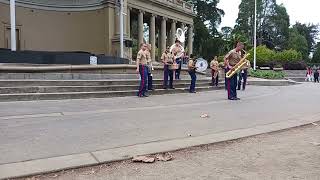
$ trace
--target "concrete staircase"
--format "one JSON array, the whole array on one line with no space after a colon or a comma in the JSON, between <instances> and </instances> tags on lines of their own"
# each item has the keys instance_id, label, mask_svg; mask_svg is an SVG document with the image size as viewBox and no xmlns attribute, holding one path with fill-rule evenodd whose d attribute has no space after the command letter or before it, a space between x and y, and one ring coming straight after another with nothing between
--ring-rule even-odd
<instances>
[{"instance_id":1,"label":"concrete staircase","mask_svg":"<svg viewBox=\"0 0 320 180\"><path fill-rule=\"evenodd\" d=\"M19 101L42 100L74 99L93 98L121 97L122 96L135 96L137 92L139 82L136 74L123 74L119 75L115 74L87 74L81 73L77 74L63 73L10 73L0 74L0 101ZM154 95L178 93L186 93L190 83L190 78L185 75L181 76L183 80L174 81L174 87L177 89L171 90L166 90L162 89L162 82L160 75L156 75L154 82L153 80L155 90L148 93ZM216 90L224 87L222 86L216 88L210 87L210 79L200 76L197 81L197 91L203 91Z\"/></svg>"},{"instance_id":2,"label":"concrete staircase","mask_svg":"<svg viewBox=\"0 0 320 180\"><path fill-rule=\"evenodd\" d=\"M306 71L304 70L287 70L285 71L286 77L286 78L297 82L305 82L306 75Z\"/></svg>"}]
</instances>

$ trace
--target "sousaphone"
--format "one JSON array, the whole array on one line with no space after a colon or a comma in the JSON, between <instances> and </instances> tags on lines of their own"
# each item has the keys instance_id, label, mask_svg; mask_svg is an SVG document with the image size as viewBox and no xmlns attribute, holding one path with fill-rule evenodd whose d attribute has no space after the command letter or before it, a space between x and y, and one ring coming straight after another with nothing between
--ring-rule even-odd
<instances>
[{"instance_id":1,"label":"sousaphone","mask_svg":"<svg viewBox=\"0 0 320 180\"><path fill-rule=\"evenodd\" d=\"M178 28L176 31L176 38L179 42L180 40L180 43L184 43L186 38L185 37L185 33L186 33L188 29L186 26L184 29ZM180 44L179 46L180 50L176 56L176 58L178 58L182 57L185 51L184 47ZM170 48L170 52L172 52L175 47L175 44L173 44Z\"/></svg>"}]
</instances>

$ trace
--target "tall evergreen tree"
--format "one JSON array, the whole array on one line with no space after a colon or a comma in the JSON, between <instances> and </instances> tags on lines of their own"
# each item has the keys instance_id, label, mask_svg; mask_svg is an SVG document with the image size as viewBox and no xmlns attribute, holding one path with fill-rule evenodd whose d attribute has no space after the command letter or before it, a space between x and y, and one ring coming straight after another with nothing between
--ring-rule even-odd
<instances>
[{"instance_id":1,"label":"tall evergreen tree","mask_svg":"<svg viewBox=\"0 0 320 180\"><path fill-rule=\"evenodd\" d=\"M304 36L307 41L308 45L308 54L312 52L313 52L314 46L317 39L317 37L319 33L319 27L318 25L310 24L304 24L297 22L296 23L293 27L303 36Z\"/></svg>"},{"instance_id":2,"label":"tall evergreen tree","mask_svg":"<svg viewBox=\"0 0 320 180\"><path fill-rule=\"evenodd\" d=\"M260 44L265 44L269 47L278 47L282 49L286 47L286 43L289 37L289 16L284 6L276 4L276 0L257 0L257 36ZM253 44L254 34L254 0L242 0L239 6L239 12L235 27L235 32L245 35L249 40L251 44Z\"/></svg>"},{"instance_id":3,"label":"tall evergreen tree","mask_svg":"<svg viewBox=\"0 0 320 180\"><path fill-rule=\"evenodd\" d=\"M315 49L312 60L313 63L320 63L320 43L317 43L317 46L316 44Z\"/></svg>"},{"instance_id":4,"label":"tall evergreen tree","mask_svg":"<svg viewBox=\"0 0 320 180\"><path fill-rule=\"evenodd\" d=\"M298 32L297 28L294 27L290 29L290 35L288 45L288 49L292 49L297 51L301 53L303 57L304 60L307 60L308 58L309 53L308 50L308 43L305 37Z\"/></svg>"}]
</instances>

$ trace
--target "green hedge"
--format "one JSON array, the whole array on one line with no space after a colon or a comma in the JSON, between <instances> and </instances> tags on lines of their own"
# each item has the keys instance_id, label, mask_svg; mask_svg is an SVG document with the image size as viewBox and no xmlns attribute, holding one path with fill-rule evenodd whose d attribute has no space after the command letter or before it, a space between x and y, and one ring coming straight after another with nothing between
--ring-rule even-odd
<instances>
[{"instance_id":1,"label":"green hedge","mask_svg":"<svg viewBox=\"0 0 320 180\"><path fill-rule=\"evenodd\" d=\"M277 52L269 49L265 46L258 46L257 49L257 66L268 66L273 67L274 65L281 64L283 67L285 64L292 63L297 63L302 60L302 55L301 53L291 49L290 50L286 50L281 52ZM249 59L253 64L253 58L254 50L252 49L248 51L250 54Z\"/></svg>"},{"instance_id":2,"label":"green hedge","mask_svg":"<svg viewBox=\"0 0 320 180\"><path fill-rule=\"evenodd\" d=\"M265 46L258 46L256 50L257 58L256 57L257 61L256 62L258 66L262 66L266 65L275 58L276 54L275 52L269 49ZM252 49L247 52L250 53L250 56L248 57L252 64L253 64L254 56L254 49Z\"/></svg>"},{"instance_id":3,"label":"green hedge","mask_svg":"<svg viewBox=\"0 0 320 180\"><path fill-rule=\"evenodd\" d=\"M271 79L283 79L285 76L284 72L280 71L266 70L259 70L253 71L255 70L250 70L249 72L249 76L258 78Z\"/></svg>"}]
</instances>

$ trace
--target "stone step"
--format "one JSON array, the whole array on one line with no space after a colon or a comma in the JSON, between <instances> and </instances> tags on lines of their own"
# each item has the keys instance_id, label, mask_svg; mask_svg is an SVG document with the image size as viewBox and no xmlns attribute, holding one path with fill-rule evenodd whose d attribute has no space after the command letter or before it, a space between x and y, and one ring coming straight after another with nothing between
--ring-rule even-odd
<instances>
[{"instance_id":1,"label":"stone step","mask_svg":"<svg viewBox=\"0 0 320 180\"><path fill-rule=\"evenodd\" d=\"M119 85L97 86L30 86L8 87L0 87L0 94L9 94L28 93L49 93L70 92L89 92L110 91L118 91L137 90L138 88L138 83L135 85ZM190 83L177 82L174 86L176 88L186 88L190 86ZM203 87L210 86L210 82L199 82L195 85L198 87ZM162 89L164 85L160 84L153 84L153 88L158 89Z\"/></svg>"},{"instance_id":2,"label":"stone step","mask_svg":"<svg viewBox=\"0 0 320 180\"><path fill-rule=\"evenodd\" d=\"M24 79L55 80L92 80L119 79L130 79L134 80L139 78L139 74L128 74L130 73L124 74L101 74L81 73L0 73L0 79L10 79L15 80ZM182 74L180 75L181 79L190 79L189 75ZM162 73L158 74L153 74L154 78L160 78L164 77ZM206 77L204 76L199 75L199 79L201 77Z\"/></svg>"},{"instance_id":3,"label":"stone step","mask_svg":"<svg viewBox=\"0 0 320 180\"><path fill-rule=\"evenodd\" d=\"M305 78L307 77L288 77L286 78L297 82L305 82Z\"/></svg>"},{"instance_id":4,"label":"stone step","mask_svg":"<svg viewBox=\"0 0 320 180\"><path fill-rule=\"evenodd\" d=\"M6 94L0 94L0 101L4 102L7 101L22 101L43 100L49 100L70 99L75 99L96 98L104 98L115 97L132 96L136 96L137 91L135 90L127 90L125 91L107 91L85 92L71 92L49 93L28 93ZM156 89L158 90L148 92L152 95L172 94L175 93L187 93L189 89L185 88L177 88L173 90ZM206 91L223 89L224 87L223 86L217 87L206 86L202 87L198 87L195 89L199 92L202 91Z\"/></svg>"},{"instance_id":5,"label":"stone step","mask_svg":"<svg viewBox=\"0 0 320 180\"><path fill-rule=\"evenodd\" d=\"M0 87L10 87L31 86L101 86L120 85L137 85L139 84L139 80L132 80L128 79L126 80L0 80ZM183 83L190 83L190 80L176 80L175 79L174 84ZM163 80L159 79L155 79L154 81L153 79L154 84L162 84ZM210 80L208 79L200 79L196 81L199 83L206 82L210 82Z\"/></svg>"},{"instance_id":6,"label":"stone step","mask_svg":"<svg viewBox=\"0 0 320 180\"><path fill-rule=\"evenodd\" d=\"M122 72L124 73L96 73L98 74L92 73L0 73L0 79L35 79L54 80L93 80L114 79L136 79L140 76L136 73L128 73ZM190 77L188 73L184 72L179 75L183 79L189 79ZM163 72L159 72L157 73L153 73L154 78L162 78L163 76ZM206 75L202 74L197 74L198 78L206 77Z\"/></svg>"}]
</instances>

